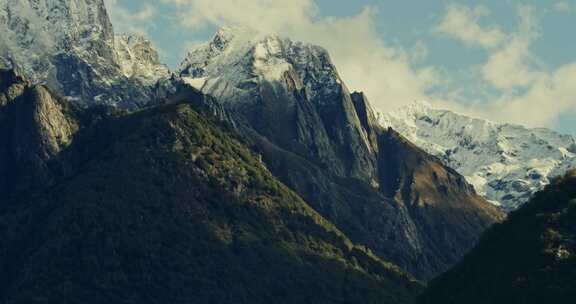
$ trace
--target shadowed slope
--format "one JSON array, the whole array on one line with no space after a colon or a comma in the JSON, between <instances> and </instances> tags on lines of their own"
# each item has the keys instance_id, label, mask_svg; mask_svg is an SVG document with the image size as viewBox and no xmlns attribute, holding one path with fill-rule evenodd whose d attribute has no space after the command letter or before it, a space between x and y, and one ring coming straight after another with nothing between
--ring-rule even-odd
<instances>
[{"instance_id":1,"label":"shadowed slope","mask_svg":"<svg viewBox=\"0 0 576 304\"><path fill-rule=\"evenodd\" d=\"M45 193L15 202L0 217L0 270L2 303L82 302L87 303L406 303L410 303L420 287L394 267L384 263L363 248L353 245L341 232L310 208L304 201L275 179L251 153L208 120L201 118L188 104L166 106L102 122L79 132L73 144L60 154L58 161L77 168Z\"/></svg>"},{"instance_id":2,"label":"shadowed slope","mask_svg":"<svg viewBox=\"0 0 576 304\"><path fill-rule=\"evenodd\" d=\"M480 304L501 303L573 303L576 298L576 220L576 175L572 173L548 186L543 191L539 192L522 208L510 214L508 220L488 230L479 243L456 267L432 282L429 289L420 299L420 303L476 303Z\"/></svg>"}]
</instances>

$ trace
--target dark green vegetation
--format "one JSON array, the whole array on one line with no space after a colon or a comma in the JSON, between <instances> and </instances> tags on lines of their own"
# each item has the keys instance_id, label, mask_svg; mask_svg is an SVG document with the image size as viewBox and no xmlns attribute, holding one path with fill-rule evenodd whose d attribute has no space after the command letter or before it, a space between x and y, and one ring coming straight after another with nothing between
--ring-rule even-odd
<instances>
[{"instance_id":1,"label":"dark green vegetation","mask_svg":"<svg viewBox=\"0 0 576 304\"><path fill-rule=\"evenodd\" d=\"M428 290L420 299L420 303L476 303L480 304L501 303L576 303L576 172L559 179L534 196L532 200L519 210L511 214L508 220L495 226L487 231L476 248L470 253L453 269L432 282Z\"/></svg>"},{"instance_id":2,"label":"dark green vegetation","mask_svg":"<svg viewBox=\"0 0 576 304\"><path fill-rule=\"evenodd\" d=\"M61 151L46 159L46 166L53 174L51 186L38 193L18 196L16 200L2 202L0 217L0 302L7 303L411 303L420 286L392 265L383 262L363 247L355 246L336 228L313 210L298 196L278 181L253 154L209 119L203 118L189 104L172 104L128 115L104 115L101 119L89 118L93 123L77 132L69 145L60 145Z\"/></svg>"}]
</instances>

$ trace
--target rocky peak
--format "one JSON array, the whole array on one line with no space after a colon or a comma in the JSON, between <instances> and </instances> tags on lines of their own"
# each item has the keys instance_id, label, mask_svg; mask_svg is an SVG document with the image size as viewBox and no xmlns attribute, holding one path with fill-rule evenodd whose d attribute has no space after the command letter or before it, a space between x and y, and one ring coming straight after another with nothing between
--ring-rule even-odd
<instances>
[{"instance_id":1,"label":"rocky peak","mask_svg":"<svg viewBox=\"0 0 576 304\"><path fill-rule=\"evenodd\" d=\"M12 102L23 93L24 89L30 85L30 83L27 79L22 73L22 71L18 69L0 69L0 107L5 106Z\"/></svg>"},{"instance_id":2,"label":"rocky peak","mask_svg":"<svg viewBox=\"0 0 576 304\"><path fill-rule=\"evenodd\" d=\"M200 45L190 52L177 73L188 83L214 97L229 108L238 112L258 131L273 141L290 150L324 163L338 175L356 177L369 180L376 185L374 165L375 161L367 132L362 126L350 93L341 80L326 50L320 47L294 41L274 35L267 35L242 28L224 28L219 31L210 42Z\"/></svg>"},{"instance_id":3,"label":"rocky peak","mask_svg":"<svg viewBox=\"0 0 576 304\"><path fill-rule=\"evenodd\" d=\"M191 50L181 64L177 72L180 76L190 78L200 78L208 75L206 74L217 74L215 68L219 67L223 68L225 64L217 64L218 59L223 62L224 56L222 56L227 49L232 49L231 44L241 39L235 39L236 37L244 34L246 30L241 28L220 28L211 41L201 44ZM233 54L229 54L229 56L235 55L240 57L239 50ZM211 67L215 70L210 70ZM238 60L236 57L234 60Z\"/></svg>"},{"instance_id":4,"label":"rocky peak","mask_svg":"<svg viewBox=\"0 0 576 304\"><path fill-rule=\"evenodd\" d=\"M317 103L327 102L326 94L336 94L340 92L342 82L326 50L318 46L294 41L271 34L265 34L245 28L237 27L227 27L219 30L210 42L202 44L190 51L177 72L178 74L208 93L227 101L233 100L239 102L246 99L236 96L245 96L261 82L283 82L284 73L293 73L297 75L299 86L305 86L310 97Z\"/></svg>"},{"instance_id":5,"label":"rocky peak","mask_svg":"<svg viewBox=\"0 0 576 304\"><path fill-rule=\"evenodd\" d=\"M9 68L16 66L22 68L34 83L46 85L52 90L83 107L89 107L99 104L107 104L127 108L135 108L150 103L155 97L154 87L158 79L170 77L166 68L157 62L156 53L151 46L140 39L128 39L134 44L120 42L120 49L116 51L114 31L104 4L104 0L22 0L8 0L0 2L0 58L0 65ZM141 55L147 55L137 59Z\"/></svg>"},{"instance_id":6,"label":"rocky peak","mask_svg":"<svg viewBox=\"0 0 576 304\"><path fill-rule=\"evenodd\" d=\"M3 33L2 43L4 47L2 56L11 58L30 75L33 80L40 81L45 79L49 69L52 64L46 57L65 51L74 51L81 57L97 56L102 60L114 62L114 38L113 29L106 10L102 0L61 1L29 0L7 0L0 4L0 27Z\"/></svg>"},{"instance_id":7,"label":"rocky peak","mask_svg":"<svg viewBox=\"0 0 576 304\"><path fill-rule=\"evenodd\" d=\"M170 77L170 72L167 66L161 63L157 50L149 40L140 35L123 33L116 35L115 46L118 61L123 74L129 78L133 77L151 85L155 84L159 79L165 79Z\"/></svg>"},{"instance_id":8,"label":"rocky peak","mask_svg":"<svg viewBox=\"0 0 576 304\"><path fill-rule=\"evenodd\" d=\"M46 185L50 182L51 174L47 163L70 143L78 125L70 116L66 103L52 94L45 86L31 84L18 70L0 70L0 134L0 142L4 143L0 146L0 195L7 195Z\"/></svg>"}]
</instances>

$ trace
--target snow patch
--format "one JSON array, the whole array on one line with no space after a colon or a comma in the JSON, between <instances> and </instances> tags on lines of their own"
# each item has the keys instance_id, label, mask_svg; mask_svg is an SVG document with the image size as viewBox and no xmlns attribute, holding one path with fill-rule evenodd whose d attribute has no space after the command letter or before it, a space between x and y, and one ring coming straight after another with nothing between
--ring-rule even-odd
<instances>
[{"instance_id":1,"label":"snow patch","mask_svg":"<svg viewBox=\"0 0 576 304\"><path fill-rule=\"evenodd\" d=\"M185 83L198 90L202 90L203 86L205 85L207 81L207 77L192 78L190 77L183 77L181 78L184 82Z\"/></svg>"}]
</instances>

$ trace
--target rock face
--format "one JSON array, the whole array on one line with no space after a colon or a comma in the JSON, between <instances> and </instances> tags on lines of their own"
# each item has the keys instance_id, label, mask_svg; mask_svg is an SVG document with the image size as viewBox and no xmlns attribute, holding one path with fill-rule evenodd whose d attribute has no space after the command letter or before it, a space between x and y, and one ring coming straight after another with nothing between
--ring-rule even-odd
<instances>
[{"instance_id":1,"label":"rock face","mask_svg":"<svg viewBox=\"0 0 576 304\"><path fill-rule=\"evenodd\" d=\"M128 108L134 108L154 101L155 93L154 88L155 80L166 76L167 70L155 61L154 50L140 38L120 36L117 41L120 49L116 50L115 37L103 0L55 1L39 0L7 0L0 3L0 56L5 68L19 67L23 69L33 83L41 83L47 85L50 89L82 106L87 107L97 104L108 104ZM135 60L133 54L141 55L148 52L148 57ZM152 62L143 62L147 59Z\"/></svg>"},{"instance_id":2,"label":"rock face","mask_svg":"<svg viewBox=\"0 0 576 304\"><path fill-rule=\"evenodd\" d=\"M422 101L393 112L378 115L382 126L393 128L421 148L434 155L466 177L479 193L495 204L501 205L507 212L516 209L528 200L533 194L548 184L553 177L561 175L571 168L576 167L576 139L568 135L562 135L547 129L531 129L515 125L494 123L489 121L472 118L445 110L435 109Z\"/></svg>"},{"instance_id":3,"label":"rock face","mask_svg":"<svg viewBox=\"0 0 576 304\"><path fill-rule=\"evenodd\" d=\"M119 64L124 75L129 78L135 78L142 82L151 86L155 85L159 80L171 78L170 72L167 66L161 63L159 57L158 53L150 41L139 35L129 34L124 33L116 35L115 43L115 47Z\"/></svg>"},{"instance_id":4,"label":"rock face","mask_svg":"<svg viewBox=\"0 0 576 304\"><path fill-rule=\"evenodd\" d=\"M459 259L472 245L485 228L502 218L501 212L480 198L461 176L421 150L410 144L395 132L380 127L366 97L360 93L350 93L339 76L326 51L319 47L291 41L274 36L260 36L248 30L227 28L219 31L213 40L191 51L180 67L179 75L184 81L215 97L238 121L245 141L262 154L264 160L273 173L298 193L318 211L333 222L356 242L368 245L382 258L393 261L419 278L428 279L445 270ZM405 155L413 155L413 161L404 161ZM435 176L434 182L428 182Z\"/></svg>"},{"instance_id":5,"label":"rock face","mask_svg":"<svg viewBox=\"0 0 576 304\"><path fill-rule=\"evenodd\" d=\"M463 177L453 170L443 165L441 161L418 148L390 128L380 138L380 154L379 154L381 190L387 197L392 197L401 203L410 221L410 233L406 238L421 256L416 255L408 259L400 252L396 252L397 258L405 260L403 264L420 263L419 268L436 270L428 272L429 278L439 273L457 261L475 245L480 233L496 221L502 220L503 216L500 210L486 202Z\"/></svg>"},{"instance_id":6,"label":"rock face","mask_svg":"<svg viewBox=\"0 0 576 304\"><path fill-rule=\"evenodd\" d=\"M220 101L228 108L239 113L257 131L275 143L292 151L320 162L337 175L358 177L377 183L374 173L375 160L370 157L372 146L365 135L348 90L342 83L326 51L318 47L294 42L274 36L262 37L246 29L226 28L219 31L212 41L191 52L181 66L179 75L189 84L203 84L196 87Z\"/></svg>"},{"instance_id":7,"label":"rock face","mask_svg":"<svg viewBox=\"0 0 576 304\"><path fill-rule=\"evenodd\" d=\"M4 0L0 5L0 26L2 30L2 55L6 56L19 64L28 73L30 78L34 81L46 78L51 61L42 54L50 56L62 51L68 51L86 59L94 59L98 58L105 62L111 63L114 57L114 32L102 0L63 1L27 0Z\"/></svg>"},{"instance_id":8,"label":"rock face","mask_svg":"<svg viewBox=\"0 0 576 304\"><path fill-rule=\"evenodd\" d=\"M572 303L576 297L576 229L574 223L576 219L576 174L573 172L566 176L555 180L542 191L536 193L532 199L518 210L511 213L508 219L502 224L496 225L487 231L478 244L457 266L431 283L428 290L421 296L419 303L528 303Z\"/></svg>"},{"instance_id":9,"label":"rock face","mask_svg":"<svg viewBox=\"0 0 576 304\"><path fill-rule=\"evenodd\" d=\"M203 103L192 99L190 104L170 104L131 114L101 120L77 133L71 145L59 155L58 162L72 168L56 180L53 186L45 191L20 196L10 203L11 209L0 211L0 303L54 303L65 302L92 303L412 303L421 286L393 265L383 262L364 247L355 245L333 225L313 210L296 194L277 180L253 154L206 115L199 115L191 104Z\"/></svg>"},{"instance_id":10,"label":"rock face","mask_svg":"<svg viewBox=\"0 0 576 304\"><path fill-rule=\"evenodd\" d=\"M0 148L0 196L6 197L10 193L42 186L48 184L51 178L48 167L48 162L70 143L72 135L78 127L74 119L70 117L66 103L53 96L51 92L45 87L31 84L19 71L11 70L0 70L0 113L0 140L2 144Z\"/></svg>"}]
</instances>

